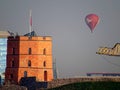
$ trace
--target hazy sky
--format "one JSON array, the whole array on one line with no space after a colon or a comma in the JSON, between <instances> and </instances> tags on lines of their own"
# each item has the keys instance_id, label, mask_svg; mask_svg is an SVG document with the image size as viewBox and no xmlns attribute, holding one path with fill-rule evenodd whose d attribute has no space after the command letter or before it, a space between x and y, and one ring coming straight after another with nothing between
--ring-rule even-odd
<instances>
[{"instance_id":1,"label":"hazy sky","mask_svg":"<svg viewBox=\"0 0 120 90\"><path fill-rule=\"evenodd\" d=\"M52 36L53 40L53 59L56 58L56 61L59 74L59 77L63 78L64 77L73 77L77 76L86 75L87 72L120 72L120 57L114 57L97 55L96 53L98 48L101 46L113 47L115 43L120 43L120 0L0 0L0 29L6 29L14 32L18 32L21 36L22 35L29 32L29 11L31 8L32 12L33 26L33 30L37 32L37 34L42 36L44 35L48 36ZM100 21L98 25L96 27L93 33L91 33L90 29L89 29L84 20L86 15L91 14L89 13L94 13L98 15L100 17Z\"/></svg>"}]
</instances>

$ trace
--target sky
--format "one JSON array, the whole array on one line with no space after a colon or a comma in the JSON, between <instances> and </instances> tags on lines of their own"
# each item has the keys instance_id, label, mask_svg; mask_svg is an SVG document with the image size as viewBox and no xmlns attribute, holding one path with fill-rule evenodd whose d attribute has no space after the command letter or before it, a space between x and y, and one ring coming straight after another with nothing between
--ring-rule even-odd
<instances>
[{"instance_id":1,"label":"sky","mask_svg":"<svg viewBox=\"0 0 120 90\"><path fill-rule=\"evenodd\" d=\"M100 55L96 54L97 51L99 47L103 46L104 47L110 47L112 48L116 43L120 43L120 35L119 37L120 29L120 0L0 0L0 29L8 30L16 33L18 31L19 35L23 35L29 32L29 11L32 10L32 24L33 22L32 29L40 36L52 36L53 41L53 45L52 49L53 59L56 59L56 62L58 74L59 78L62 78L77 77L86 75L86 73L91 72L109 72L107 73L116 72L120 72L120 57L113 57ZM86 15L90 14L92 13L96 14L99 16L100 20L96 27L95 28L93 33L92 34L88 26L86 25L85 20Z\"/></svg>"}]
</instances>

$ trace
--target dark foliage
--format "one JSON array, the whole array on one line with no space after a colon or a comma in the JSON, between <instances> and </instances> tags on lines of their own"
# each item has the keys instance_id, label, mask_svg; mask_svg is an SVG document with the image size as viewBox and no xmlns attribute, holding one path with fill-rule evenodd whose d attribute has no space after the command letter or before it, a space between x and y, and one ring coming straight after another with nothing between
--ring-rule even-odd
<instances>
[{"instance_id":1,"label":"dark foliage","mask_svg":"<svg viewBox=\"0 0 120 90\"><path fill-rule=\"evenodd\" d=\"M120 90L120 82L80 82L78 83L77 83L66 85L59 87L51 89L47 89L50 90Z\"/></svg>"}]
</instances>

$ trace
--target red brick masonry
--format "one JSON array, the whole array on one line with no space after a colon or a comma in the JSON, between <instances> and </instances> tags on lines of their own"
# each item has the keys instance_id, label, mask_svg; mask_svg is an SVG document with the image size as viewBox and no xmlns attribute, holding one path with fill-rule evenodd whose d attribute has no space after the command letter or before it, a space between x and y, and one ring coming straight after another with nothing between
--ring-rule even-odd
<instances>
[{"instance_id":1,"label":"red brick masonry","mask_svg":"<svg viewBox=\"0 0 120 90\"><path fill-rule=\"evenodd\" d=\"M17 36L15 37L8 37L7 48L7 65L5 74L5 78L6 82L8 80L12 81L16 83L20 83L19 82L22 76L23 77L36 77L36 80L39 81L51 81L53 79L53 75L52 58L52 38L48 36L41 37L39 36L27 37L29 36Z\"/></svg>"}]
</instances>

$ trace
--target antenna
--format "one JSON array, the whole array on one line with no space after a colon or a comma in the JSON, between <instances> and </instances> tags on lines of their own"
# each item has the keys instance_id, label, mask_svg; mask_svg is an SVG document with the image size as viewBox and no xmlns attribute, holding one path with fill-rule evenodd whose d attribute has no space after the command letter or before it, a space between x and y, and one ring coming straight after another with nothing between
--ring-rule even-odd
<instances>
[{"instance_id":1,"label":"antenna","mask_svg":"<svg viewBox=\"0 0 120 90\"><path fill-rule=\"evenodd\" d=\"M30 10L30 15L29 19L30 17L29 22L29 33L31 33L32 29L32 10Z\"/></svg>"},{"instance_id":2,"label":"antenna","mask_svg":"<svg viewBox=\"0 0 120 90\"><path fill-rule=\"evenodd\" d=\"M56 57L53 62L53 67L54 79L57 79L58 78L57 73L58 75L56 65Z\"/></svg>"}]
</instances>

